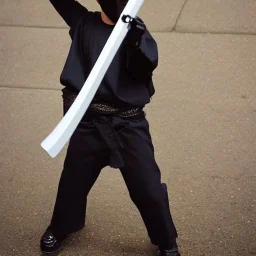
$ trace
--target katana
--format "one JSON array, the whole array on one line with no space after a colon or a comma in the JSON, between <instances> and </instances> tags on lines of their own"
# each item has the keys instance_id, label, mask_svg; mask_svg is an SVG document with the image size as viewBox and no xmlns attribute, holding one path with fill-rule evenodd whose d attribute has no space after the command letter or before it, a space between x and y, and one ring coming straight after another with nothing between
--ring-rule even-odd
<instances>
[{"instance_id":1,"label":"katana","mask_svg":"<svg viewBox=\"0 0 256 256\"><path fill-rule=\"evenodd\" d=\"M42 148L52 157L56 157L63 148L70 138L87 110L97 91L112 61L130 28L130 23L134 17L136 17L140 9L143 4L144 0L129 0L113 30L101 53L83 86L71 107L56 127L49 135L41 144Z\"/></svg>"}]
</instances>

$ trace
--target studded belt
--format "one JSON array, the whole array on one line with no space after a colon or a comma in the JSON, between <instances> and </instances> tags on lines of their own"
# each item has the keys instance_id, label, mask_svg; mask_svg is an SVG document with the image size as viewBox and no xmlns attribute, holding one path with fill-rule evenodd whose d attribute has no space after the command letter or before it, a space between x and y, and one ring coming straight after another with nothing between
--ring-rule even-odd
<instances>
[{"instance_id":1,"label":"studded belt","mask_svg":"<svg viewBox=\"0 0 256 256\"><path fill-rule=\"evenodd\" d=\"M92 103L89 107L90 110L100 113L105 114L114 114L121 117L131 117L135 116L139 114L143 111L142 108L138 108L124 109L115 108L110 106L106 104L98 103Z\"/></svg>"},{"instance_id":2,"label":"studded belt","mask_svg":"<svg viewBox=\"0 0 256 256\"><path fill-rule=\"evenodd\" d=\"M105 103L92 102L89 106L88 110L101 114L106 115L115 115L122 118L127 118L136 116L143 113L143 107L129 108L124 108L126 109L121 108L113 107ZM64 107L66 111L72 104L75 100L78 94L72 91L66 91L63 94Z\"/></svg>"}]
</instances>

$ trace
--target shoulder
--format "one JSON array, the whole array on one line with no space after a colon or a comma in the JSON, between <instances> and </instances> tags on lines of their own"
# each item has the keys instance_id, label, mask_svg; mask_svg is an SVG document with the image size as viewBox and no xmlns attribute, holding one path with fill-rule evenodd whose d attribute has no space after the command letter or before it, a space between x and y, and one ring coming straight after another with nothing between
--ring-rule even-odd
<instances>
[{"instance_id":1,"label":"shoulder","mask_svg":"<svg viewBox=\"0 0 256 256\"><path fill-rule=\"evenodd\" d=\"M95 22L97 18L100 14L99 12L88 11L86 14L81 16L77 22L75 27L71 28L69 32L70 35L72 39L76 31L78 31L86 27L91 25Z\"/></svg>"},{"instance_id":2,"label":"shoulder","mask_svg":"<svg viewBox=\"0 0 256 256\"><path fill-rule=\"evenodd\" d=\"M85 18L84 16L83 23L84 25L93 24L97 22L101 19L101 13L97 11L89 11L87 15L86 16Z\"/></svg>"}]
</instances>

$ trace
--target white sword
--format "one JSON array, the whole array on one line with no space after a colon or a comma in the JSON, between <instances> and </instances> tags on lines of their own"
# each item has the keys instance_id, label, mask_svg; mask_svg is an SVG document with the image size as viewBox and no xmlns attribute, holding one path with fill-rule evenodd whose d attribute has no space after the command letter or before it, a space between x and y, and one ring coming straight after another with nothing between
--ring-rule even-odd
<instances>
[{"instance_id":1,"label":"white sword","mask_svg":"<svg viewBox=\"0 0 256 256\"><path fill-rule=\"evenodd\" d=\"M121 15L112 32L99 57L86 81L83 86L76 99L66 114L59 123L49 136L41 143L42 148L46 150L51 157L57 156L62 149L69 140L86 111L97 91L103 78L113 59L116 53L124 39L130 27L128 16L126 21L122 20L123 15L128 15L131 17L136 17L136 16L144 1L145 0L129 0Z\"/></svg>"}]
</instances>

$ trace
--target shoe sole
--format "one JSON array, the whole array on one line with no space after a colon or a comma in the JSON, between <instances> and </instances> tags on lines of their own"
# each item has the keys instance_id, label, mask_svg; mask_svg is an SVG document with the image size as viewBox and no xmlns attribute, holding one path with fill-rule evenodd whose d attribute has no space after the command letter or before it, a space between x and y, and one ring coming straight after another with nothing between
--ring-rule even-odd
<instances>
[{"instance_id":1,"label":"shoe sole","mask_svg":"<svg viewBox=\"0 0 256 256\"><path fill-rule=\"evenodd\" d=\"M59 248L54 251L50 252L42 251L42 250L40 251L44 254L42 255L52 255L57 253L61 251L62 249L63 248Z\"/></svg>"}]
</instances>

